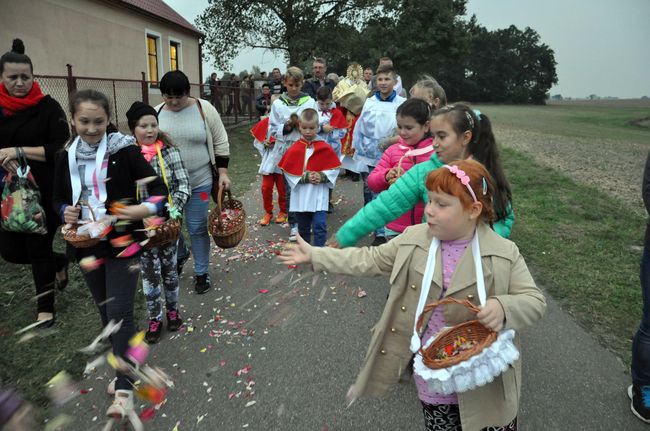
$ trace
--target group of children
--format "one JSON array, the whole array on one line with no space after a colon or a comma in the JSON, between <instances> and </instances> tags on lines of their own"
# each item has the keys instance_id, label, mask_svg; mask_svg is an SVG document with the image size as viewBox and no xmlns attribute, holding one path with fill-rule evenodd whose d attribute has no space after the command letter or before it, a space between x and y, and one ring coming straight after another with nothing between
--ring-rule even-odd
<instances>
[{"instance_id":1,"label":"group of children","mask_svg":"<svg viewBox=\"0 0 650 431\"><path fill-rule=\"evenodd\" d=\"M352 400L359 396L382 394L397 383L419 348L412 348L414 337L420 346L444 328L467 320L471 317L442 307L426 318L422 332L412 330L419 304L429 298L480 299L481 310L475 317L492 331L523 328L541 317L546 305L515 245L507 240L513 220L510 187L503 173L488 117L463 105L446 105L444 90L428 76L413 86L409 101L394 92L396 73L389 64L377 69L376 91L368 96L357 113L351 104L335 103L331 89L319 88L316 101L301 91L304 79L300 68L289 67L283 83L287 91L272 102L269 116L254 128L255 144L261 154L262 194L265 214L259 224L288 223L297 245L287 247L279 257L288 264L311 263L315 269L358 275L391 275L391 291L361 372L348 397ZM65 223L75 225L81 220L108 215L118 220L95 247L74 250L78 261L87 263L84 278L96 302L104 326L111 320L123 322L111 338L114 354L123 357L135 330L133 305L138 276L131 268L139 262L150 318L159 323L145 334L149 342L159 341L163 319L161 293L164 289L168 330L178 330L182 323L178 310L178 279L175 242L143 251L138 248L147 241L143 233L167 219L178 219L192 190L178 150L158 128L158 112L144 103L135 102L127 114L133 137L109 132L110 105L105 94L86 89L71 97L70 111L76 136L57 159L53 199ZM482 387L459 394L439 394L431 390L420 376L416 378L427 430L452 429L516 430L520 365L517 361L508 371ZM331 207L331 194L341 168L347 161L364 179L364 207L338 231L331 248L323 248L327 239L327 214ZM133 377L120 369L111 388L116 398L106 414L123 418L133 407ZM375 248L335 250L336 246L349 246L375 228ZM279 214L273 219L273 187L278 191ZM490 269L491 276L479 282L478 266ZM354 151L344 151L346 137ZM430 276L428 282L421 277L424 267Z\"/></svg>"},{"instance_id":2,"label":"group of children","mask_svg":"<svg viewBox=\"0 0 650 431\"><path fill-rule=\"evenodd\" d=\"M434 150L429 127L429 119L434 109L447 102L444 91L433 78L426 76L411 89L412 100L407 101L395 92L396 72L391 65L381 65L376 72L376 92L364 95L360 112L352 113L341 104L333 102L333 93L328 87L318 89L316 101L301 91L304 82L302 71L295 67L288 68L283 84L287 90L284 94L274 97L269 114L253 127L254 144L261 156L259 172L262 176L261 194L265 213L259 222L264 227L273 221L273 189L277 190L279 212L274 221L279 224L290 223L290 240L294 241L298 231L309 242L319 246L323 246L327 235L326 214L332 211L331 196L339 170L346 169L362 177L364 205L370 202L412 166L428 159ZM419 204L416 208L386 226L377 228L373 245L379 245L402 232L407 226L418 223L422 218L423 205ZM291 150L297 141L308 150ZM348 152L344 150L346 137L348 142ZM335 154L340 163L333 163ZM327 190L327 201L323 196Z\"/></svg>"},{"instance_id":3,"label":"group of children","mask_svg":"<svg viewBox=\"0 0 650 431\"><path fill-rule=\"evenodd\" d=\"M426 76L412 88L409 101L395 93L396 74L391 65L382 65L376 72L376 92L367 95L362 108L351 120L343 104L334 105L324 92L317 103L300 92L303 76L297 68L290 68L285 83L288 92L272 104L266 133L256 134L256 146L261 150L265 215L260 224L266 225L272 220L272 183L278 184L280 215L275 222L285 223L283 187L289 202L289 222L297 245L288 245L279 258L288 265L311 264L314 269L359 276L390 275L391 289L383 314L375 328L369 350L357 380L348 393L350 403L361 395L384 395L412 365L420 350L450 326L470 320L473 315L443 305L425 314L422 329L413 329L425 303L449 297L469 301L476 299L481 310L473 317L492 331L518 330L535 322L544 314L545 302L516 246L507 239L514 220L510 187L504 173L488 117L464 104L447 105L444 89L432 78ZM497 376L473 389L439 394L424 377L416 372L415 379L427 430L516 430L521 363L514 358L513 363ZM327 191L333 189L342 161L345 168L355 170L364 179L364 206L337 233L325 248ZM374 229L375 238L371 248L336 249L352 245ZM330 112L341 109L346 119L339 128ZM345 136L352 151L346 151Z\"/></svg>"}]
</instances>

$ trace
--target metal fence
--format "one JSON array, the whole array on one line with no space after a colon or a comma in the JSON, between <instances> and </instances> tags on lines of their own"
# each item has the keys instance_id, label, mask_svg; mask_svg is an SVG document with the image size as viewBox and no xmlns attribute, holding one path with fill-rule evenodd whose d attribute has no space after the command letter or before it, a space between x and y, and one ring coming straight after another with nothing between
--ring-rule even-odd
<instances>
[{"instance_id":1,"label":"metal fence","mask_svg":"<svg viewBox=\"0 0 650 431\"><path fill-rule=\"evenodd\" d=\"M142 101L154 106L162 102L162 97L155 82L146 81L144 72L140 80L119 79L73 76L72 67L68 65L68 76L35 75L36 81L38 81L44 94L48 94L59 102L69 116L69 96L74 90L91 89L101 91L109 98L113 112L111 120L123 133L128 131L126 112L134 101ZM226 125L230 125L257 120L258 116L255 106L255 90L251 88L232 87L222 86L217 97L205 96L206 84L191 84L190 96L195 97L201 97L213 103L221 115L222 122Z\"/></svg>"}]
</instances>

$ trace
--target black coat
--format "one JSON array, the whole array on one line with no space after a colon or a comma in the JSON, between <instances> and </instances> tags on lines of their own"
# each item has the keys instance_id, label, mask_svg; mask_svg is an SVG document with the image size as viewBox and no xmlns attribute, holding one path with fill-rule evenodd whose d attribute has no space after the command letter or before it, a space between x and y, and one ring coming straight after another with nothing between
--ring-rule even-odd
<instances>
[{"instance_id":1,"label":"black coat","mask_svg":"<svg viewBox=\"0 0 650 431\"><path fill-rule=\"evenodd\" d=\"M146 185L150 196L167 196L167 189L163 181L159 178L151 165L143 157L138 146L130 145L109 156L108 161L106 189L107 196L106 203L107 208L115 201L134 204L139 203L136 197L136 180L148 177L156 176L155 180ZM86 249L73 249L68 246L68 254L72 257L78 259L91 255L98 257L113 257L124 249L109 246L110 239L131 233L135 240L142 241L144 237L142 221L136 221L124 226L115 227L107 236L109 241L103 241L97 246ZM58 214L62 214L62 210L65 205L72 205L72 191L67 151L60 151L57 155L54 185L54 208Z\"/></svg>"},{"instance_id":2,"label":"black coat","mask_svg":"<svg viewBox=\"0 0 650 431\"><path fill-rule=\"evenodd\" d=\"M31 171L40 190L42 203L45 211L48 230L54 230L61 224L61 220L52 208L53 185L55 172L55 154L62 149L70 135L69 128L65 113L57 101L46 95L39 103L32 107L8 117L0 117L0 148L15 147L33 147L44 146L46 161L42 162L32 160L28 160Z\"/></svg>"},{"instance_id":3,"label":"black coat","mask_svg":"<svg viewBox=\"0 0 650 431\"><path fill-rule=\"evenodd\" d=\"M316 78L309 78L304 82L302 90L304 92L311 96L313 99L317 100L317 94L318 90L321 86L320 80ZM324 78L324 86L329 88L332 90L336 87L336 83L328 78Z\"/></svg>"}]
</instances>

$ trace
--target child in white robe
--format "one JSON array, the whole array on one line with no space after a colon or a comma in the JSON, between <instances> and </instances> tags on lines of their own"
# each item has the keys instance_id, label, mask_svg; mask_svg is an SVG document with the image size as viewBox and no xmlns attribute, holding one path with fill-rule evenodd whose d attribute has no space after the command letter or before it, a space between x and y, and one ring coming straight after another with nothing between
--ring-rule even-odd
<instances>
[{"instance_id":1,"label":"child in white robe","mask_svg":"<svg viewBox=\"0 0 650 431\"><path fill-rule=\"evenodd\" d=\"M334 187L340 166L339 158L332 148L323 140L318 139L317 134L319 128L318 113L313 109L306 109L301 114L299 121L299 128L302 136L287 151L277 166L283 171L292 193L289 210L295 213L298 231L303 239L316 246L324 246L327 238L327 228L326 221L328 206L329 190Z\"/></svg>"}]
</instances>

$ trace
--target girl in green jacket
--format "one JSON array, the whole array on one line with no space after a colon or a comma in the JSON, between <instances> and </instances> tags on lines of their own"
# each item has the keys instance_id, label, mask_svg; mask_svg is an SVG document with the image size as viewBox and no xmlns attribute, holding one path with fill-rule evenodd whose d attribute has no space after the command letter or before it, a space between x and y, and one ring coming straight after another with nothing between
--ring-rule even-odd
<instances>
[{"instance_id":1,"label":"girl in green jacket","mask_svg":"<svg viewBox=\"0 0 650 431\"><path fill-rule=\"evenodd\" d=\"M375 200L362 208L339 229L330 245L345 247L354 245L360 239L378 227L383 226L410 210L421 200L426 204L428 200L425 179L429 172L455 160L472 158L482 163L487 169L495 180L495 192L493 202L496 220L492 227L500 235L507 238L510 234L515 219L511 203L512 193L502 168L499 154L490 121L487 116L462 104L446 106L434 112L431 120L430 131L434 138L434 152L428 161L415 165L403 175L387 190L379 194Z\"/></svg>"}]
</instances>

